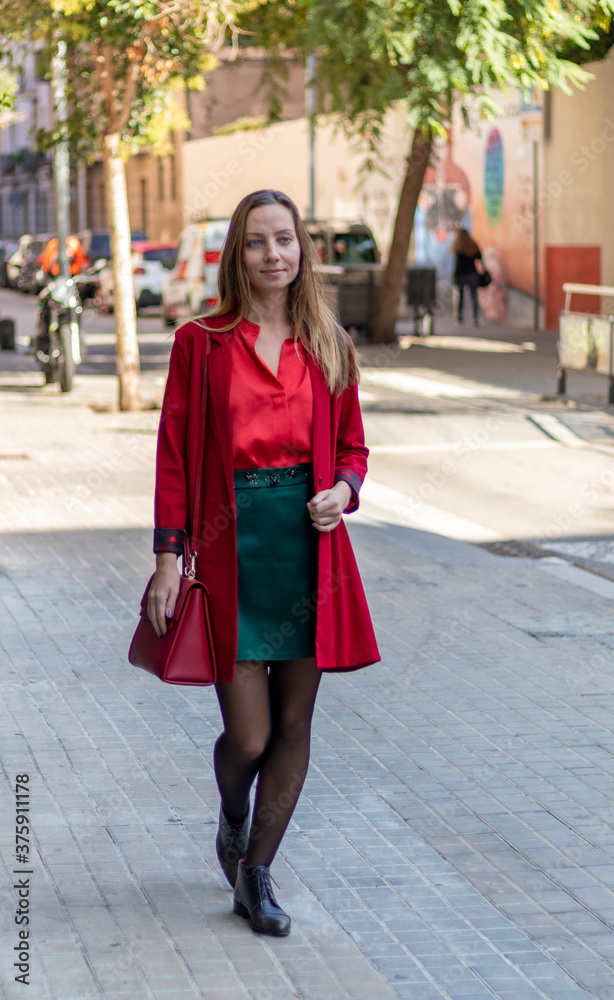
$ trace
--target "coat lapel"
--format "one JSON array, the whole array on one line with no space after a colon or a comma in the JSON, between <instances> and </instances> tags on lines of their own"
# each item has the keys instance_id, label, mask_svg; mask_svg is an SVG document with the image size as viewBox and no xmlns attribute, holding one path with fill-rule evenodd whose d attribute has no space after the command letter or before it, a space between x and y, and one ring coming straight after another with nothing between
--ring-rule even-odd
<instances>
[{"instance_id":1,"label":"coat lapel","mask_svg":"<svg viewBox=\"0 0 614 1000\"><path fill-rule=\"evenodd\" d=\"M232 348L233 336L232 331L224 333L210 332L211 344L211 351L209 355L209 392L211 404L209 411L215 433L218 439L224 469L224 473L229 499L232 500L234 493L234 481L232 457L233 452L232 433L229 416L229 401L232 360Z\"/></svg>"},{"instance_id":2,"label":"coat lapel","mask_svg":"<svg viewBox=\"0 0 614 1000\"><path fill-rule=\"evenodd\" d=\"M313 396L312 449L312 456L314 471L314 488L316 492L324 488L332 488L331 451L331 397L322 373L312 357L308 355L308 365L311 379Z\"/></svg>"}]
</instances>

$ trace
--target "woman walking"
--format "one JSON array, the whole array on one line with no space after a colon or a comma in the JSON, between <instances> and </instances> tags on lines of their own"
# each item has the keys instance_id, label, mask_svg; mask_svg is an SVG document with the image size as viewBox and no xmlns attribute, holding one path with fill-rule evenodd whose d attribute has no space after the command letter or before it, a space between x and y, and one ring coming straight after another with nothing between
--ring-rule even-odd
<instances>
[{"instance_id":1,"label":"woman walking","mask_svg":"<svg viewBox=\"0 0 614 1000\"><path fill-rule=\"evenodd\" d=\"M458 323L463 323L463 317L464 289L468 287L472 298L474 318L474 325L479 326L478 288L480 283L480 274L484 272L481 263L482 256L480 249L467 230L459 227L452 245L452 252L455 256L454 282L458 288ZM476 267L476 261L480 261L480 272Z\"/></svg>"},{"instance_id":2,"label":"woman walking","mask_svg":"<svg viewBox=\"0 0 614 1000\"><path fill-rule=\"evenodd\" d=\"M295 808L308 770L312 716L322 671L354 670L380 660L367 605L342 514L356 509L367 457L357 391L357 361L353 345L325 305L314 269L316 253L293 202L281 192L266 190L247 195L235 209L219 265L220 305L206 317L187 322L175 333L158 439L154 545L156 568L147 611L159 635L164 633L180 587L177 562L190 521L190 502L196 482L202 483L203 524L193 526L197 542L196 576L208 587L218 674L216 687L224 728L214 748L214 766L221 802L216 848L221 867L234 891L233 911L247 918L255 931L280 936L289 934L291 921L275 900L269 870ZM201 419L200 404L206 358L209 384L203 469L194 468ZM254 807L250 823L250 791L257 778Z\"/></svg>"}]
</instances>

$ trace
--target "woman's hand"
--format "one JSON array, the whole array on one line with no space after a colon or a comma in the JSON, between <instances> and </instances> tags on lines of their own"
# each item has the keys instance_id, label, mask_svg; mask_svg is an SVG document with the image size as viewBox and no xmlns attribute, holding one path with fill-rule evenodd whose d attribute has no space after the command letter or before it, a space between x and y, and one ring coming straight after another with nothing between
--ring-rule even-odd
<instances>
[{"instance_id":1,"label":"woman's hand","mask_svg":"<svg viewBox=\"0 0 614 1000\"><path fill-rule=\"evenodd\" d=\"M180 577L177 562L177 556L173 553L157 553L156 558L156 570L149 590L147 608L147 614L159 638L167 632L167 619L172 617L180 587Z\"/></svg>"},{"instance_id":2,"label":"woman's hand","mask_svg":"<svg viewBox=\"0 0 614 1000\"><path fill-rule=\"evenodd\" d=\"M329 532L338 526L341 521L343 512L350 502L352 494L350 486L344 481L338 481L333 488L318 492L307 505L315 529L322 532Z\"/></svg>"}]
</instances>

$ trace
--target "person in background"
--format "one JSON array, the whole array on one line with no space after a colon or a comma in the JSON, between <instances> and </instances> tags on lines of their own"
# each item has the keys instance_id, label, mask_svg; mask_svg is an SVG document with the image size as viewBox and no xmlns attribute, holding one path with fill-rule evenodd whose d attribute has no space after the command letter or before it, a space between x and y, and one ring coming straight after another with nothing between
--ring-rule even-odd
<instances>
[{"instance_id":1,"label":"person in background","mask_svg":"<svg viewBox=\"0 0 614 1000\"><path fill-rule=\"evenodd\" d=\"M72 277L80 273L84 266L86 261L86 255L80 242L76 236L68 236L66 240L66 253L69 264L69 272ZM58 252L58 239L54 237L47 244L41 258L41 269L46 273L53 277L57 277L59 273Z\"/></svg>"},{"instance_id":2,"label":"person in background","mask_svg":"<svg viewBox=\"0 0 614 1000\"><path fill-rule=\"evenodd\" d=\"M474 318L474 325L479 326L478 288L480 283L480 276L483 272L482 257L479 247L466 229L458 228L451 249L455 258L454 283L458 289L458 310L457 317L458 323L463 323L464 290L468 287L472 298Z\"/></svg>"}]
</instances>

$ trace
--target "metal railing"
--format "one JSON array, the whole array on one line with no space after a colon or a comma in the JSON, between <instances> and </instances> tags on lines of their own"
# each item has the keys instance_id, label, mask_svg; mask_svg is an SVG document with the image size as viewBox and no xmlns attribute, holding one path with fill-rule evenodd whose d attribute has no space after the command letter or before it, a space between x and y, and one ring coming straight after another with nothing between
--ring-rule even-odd
<instances>
[{"instance_id":1,"label":"metal railing","mask_svg":"<svg viewBox=\"0 0 614 1000\"><path fill-rule=\"evenodd\" d=\"M564 312L570 312L571 299L572 293L581 294L596 295L610 297L614 297L614 286L608 286L567 282L563 284L563 290L565 293L565 299Z\"/></svg>"},{"instance_id":2,"label":"metal railing","mask_svg":"<svg viewBox=\"0 0 614 1000\"><path fill-rule=\"evenodd\" d=\"M560 396L566 392L566 374L567 370L591 371L608 376L608 404L614 404L614 315L602 315L589 313L571 312L571 295L578 294L614 298L614 286L598 285L569 282L565 282L562 287L565 294L565 306L559 317L557 388Z\"/></svg>"}]
</instances>

